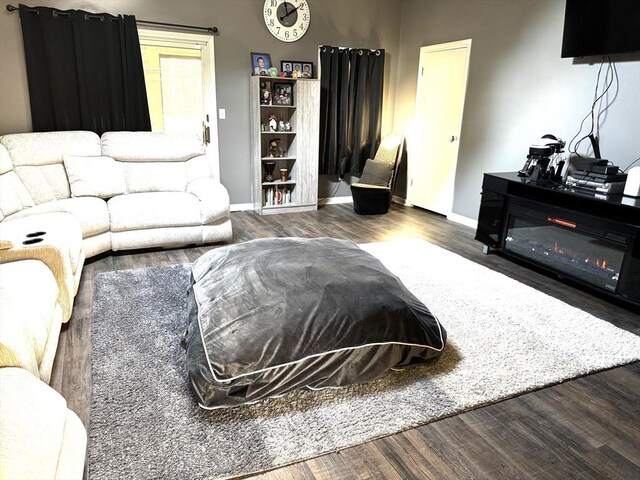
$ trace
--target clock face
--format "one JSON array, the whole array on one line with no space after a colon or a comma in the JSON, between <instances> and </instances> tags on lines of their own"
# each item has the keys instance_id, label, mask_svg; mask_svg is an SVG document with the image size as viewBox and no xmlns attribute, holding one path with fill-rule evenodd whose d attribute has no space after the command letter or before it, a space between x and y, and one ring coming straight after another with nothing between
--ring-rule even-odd
<instances>
[{"instance_id":1,"label":"clock face","mask_svg":"<svg viewBox=\"0 0 640 480\"><path fill-rule=\"evenodd\" d=\"M285 42L293 42L300 39L304 35L308 29L310 21L310 12L307 0L265 0L263 12L265 23L269 31L278 39Z\"/></svg>"}]
</instances>

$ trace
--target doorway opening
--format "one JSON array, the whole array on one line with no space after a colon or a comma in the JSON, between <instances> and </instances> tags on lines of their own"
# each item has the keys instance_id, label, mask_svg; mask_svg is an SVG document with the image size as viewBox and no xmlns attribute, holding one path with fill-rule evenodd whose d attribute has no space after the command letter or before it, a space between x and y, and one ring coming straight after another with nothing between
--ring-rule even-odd
<instances>
[{"instance_id":1,"label":"doorway opening","mask_svg":"<svg viewBox=\"0 0 640 480\"><path fill-rule=\"evenodd\" d=\"M176 133L191 133L200 135L207 146L207 155L212 163L213 171L219 177L219 154L217 129L214 48L214 37L210 35L140 28L138 31L140 40L145 78L152 128L153 132Z\"/></svg>"}]
</instances>

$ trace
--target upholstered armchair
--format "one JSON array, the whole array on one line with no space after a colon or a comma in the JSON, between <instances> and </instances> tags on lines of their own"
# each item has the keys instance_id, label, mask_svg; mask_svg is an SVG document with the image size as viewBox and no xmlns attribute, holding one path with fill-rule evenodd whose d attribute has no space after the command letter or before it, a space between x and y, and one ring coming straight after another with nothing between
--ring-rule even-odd
<instances>
[{"instance_id":1,"label":"upholstered armchair","mask_svg":"<svg viewBox=\"0 0 640 480\"><path fill-rule=\"evenodd\" d=\"M387 213L390 206L398 168L403 154L404 144L404 137L400 135L389 135L382 140L374 158L366 161L362 174L358 182L351 185L354 209L357 214L366 215L382 214Z\"/></svg>"}]
</instances>

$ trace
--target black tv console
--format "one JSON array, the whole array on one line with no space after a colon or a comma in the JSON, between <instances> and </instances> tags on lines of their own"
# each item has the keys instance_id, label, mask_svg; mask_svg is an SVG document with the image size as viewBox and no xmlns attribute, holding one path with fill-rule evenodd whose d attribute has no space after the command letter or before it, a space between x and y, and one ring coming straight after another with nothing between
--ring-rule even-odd
<instances>
[{"instance_id":1,"label":"black tv console","mask_svg":"<svg viewBox=\"0 0 640 480\"><path fill-rule=\"evenodd\" d=\"M604 196L548 183L538 183L510 172L484 174L481 203L475 239L485 244L485 253L493 250L534 265L608 295L617 297L640 307L640 199L615 195Z\"/></svg>"}]
</instances>

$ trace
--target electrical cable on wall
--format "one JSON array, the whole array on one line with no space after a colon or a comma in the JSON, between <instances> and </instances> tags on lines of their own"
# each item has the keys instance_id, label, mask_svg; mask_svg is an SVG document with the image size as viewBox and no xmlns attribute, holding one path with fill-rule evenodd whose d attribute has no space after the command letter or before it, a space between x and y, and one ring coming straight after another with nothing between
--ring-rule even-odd
<instances>
[{"instance_id":1,"label":"electrical cable on wall","mask_svg":"<svg viewBox=\"0 0 640 480\"><path fill-rule=\"evenodd\" d=\"M603 57L598 71L593 103L589 112L581 121L579 130L569 143L567 150L572 154L582 157L577 151L581 143L587 139L591 140L594 153L598 159L600 157L599 146L599 135L600 117L605 114L618 96L619 84L615 62L612 62L609 56ZM604 80L605 87L601 94L597 94L600 88L601 72L606 61L607 67ZM591 124L589 132L574 143L574 142L582 132L585 121L590 118ZM615 96L603 105L602 100L607 94L611 88L615 81ZM596 117L596 105L598 108L598 113Z\"/></svg>"},{"instance_id":2,"label":"electrical cable on wall","mask_svg":"<svg viewBox=\"0 0 640 480\"><path fill-rule=\"evenodd\" d=\"M335 188L331 194L327 197L325 198L333 198L339 190L340 184L343 180L343 178L341 177L339 177Z\"/></svg>"}]
</instances>

